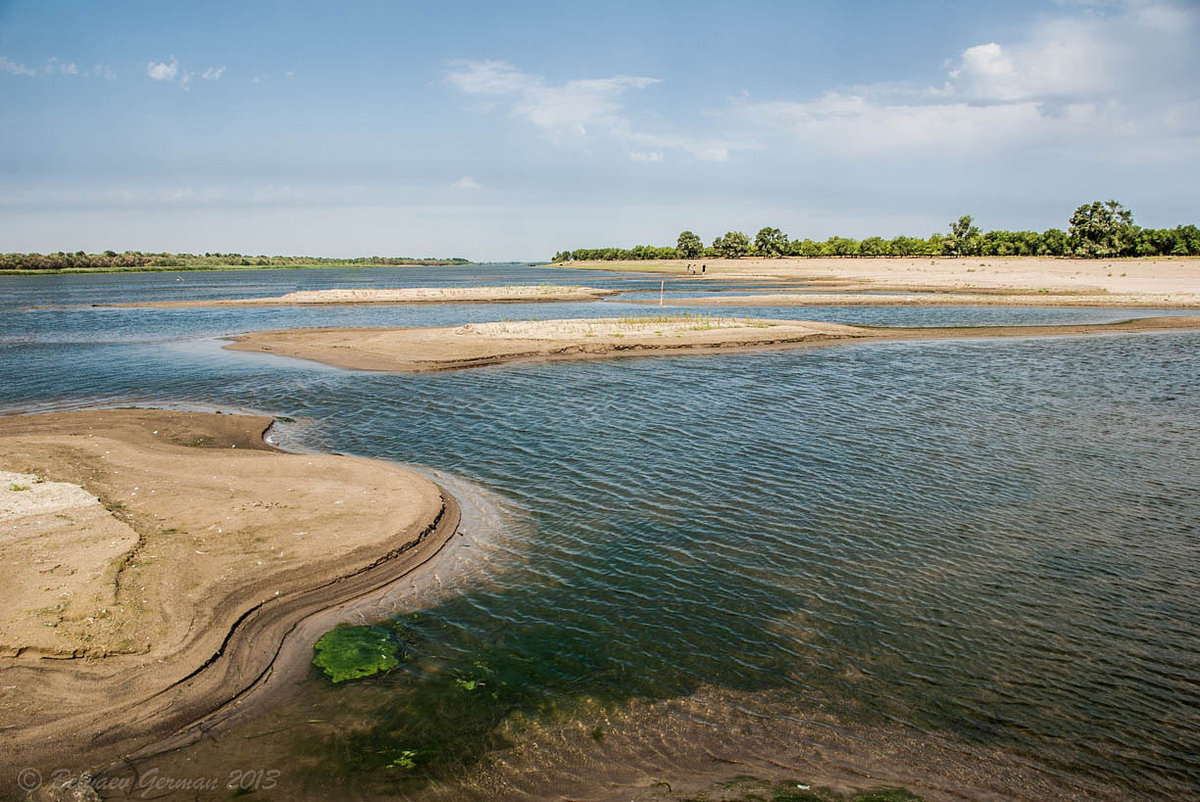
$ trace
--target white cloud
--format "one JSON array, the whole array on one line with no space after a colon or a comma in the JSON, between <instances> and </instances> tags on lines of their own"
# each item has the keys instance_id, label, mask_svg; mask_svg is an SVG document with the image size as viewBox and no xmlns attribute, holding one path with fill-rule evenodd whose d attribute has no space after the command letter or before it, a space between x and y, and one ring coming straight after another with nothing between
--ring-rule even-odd
<instances>
[{"instance_id":1,"label":"white cloud","mask_svg":"<svg viewBox=\"0 0 1200 802\"><path fill-rule=\"evenodd\" d=\"M467 190L477 190L483 188L481 184L476 181L472 176L463 176L450 185L452 189Z\"/></svg>"},{"instance_id":2,"label":"white cloud","mask_svg":"<svg viewBox=\"0 0 1200 802\"><path fill-rule=\"evenodd\" d=\"M631 151L628 155L631 161L651 163L663 161L663 154L658 151Z\"/></svg>"},{"instance_id":3,"label":"white cloud","mask_svg":"<svg viewBox=\"0 0 1200 802\"><path fill-rule=\"evenodd\" d=\"M90 69L82 68L75 63L64 61L56 57L49 57L40 70L11 60L4 56L0 56L0 72L31 77L39 75L54 76L97 77L112 80L116 78L116 73L106 65L99 64Z\"/></svg>"},{"instance_id":4,"label":"white cloud","mask_svg":"<svg viewBox=\"0 0 1200 802\"><path fill-rule=\"evenodd\" d=\"M853 158L916 150L928 150L940 153L968 153L1009 141L1016 135L1036 124L1040 113L1035 103L973 106L964 103L915 105L881 103L856 95L828 92L817 100L804 103L773 102L749 104L739 112L745 121L768 130L784 131L809 148Z\"/></svg>"},{"instance_id":5,"label":"white cloud","mask_svg":"<svg viewBox=\"0 0 1200 802\"><path fill-rule=\"evenodd\" d=\"M153 80L169 82L174 81L178 74L178 62L173 56L169 64L164 62L149 62L147 66L147 75Z\"/></svg>"},{"instance_id":6,"label":"white cloud","mask_svg":"<svg viewBox=\"0 0 1200 802\"><path fill-rule=\"evenodd\" d=\"M527 86L522 91L523 98L513 106L513 115L527 120L547 133L553 141L559 141L586 136L589 126L600 126L611 131L620 127L623 121L616 98L629 88L643 88L657 82L655 79L619 76L609 79L580 80L570 81L560 86Z\"/></svg>"},{"instance_id":7,"label":"white cloud","mask_svg":"<svg viewBox=\"0 0 1200 802\"><path fill-rule=\"evenodd\" d=\"M43 72L48 75L81 75L78 66L74 63L62 61L56 57L51 57L47 61L43 68Z\"/></svg>"},{"instance_id":8,"label":"white cloud","mask_svg":"<svg viewBox=\"0 0 1200 802\"><path fill-rule=\"evenodd\" d=\"M207 67L201 72L190 70L182 69L177 59L172 55L170 63L162 62L150 62L147 66L147 75L152 79L165 82L177 82L179 87L187 93L191 90L193 80L198 77L203 80L210 82L220 81L226 70L225 66L215 67L211 66Z\"/></svg>"},{"instance_id":9,"label":"white cloud","mask_svg":"<svg viewBox=\"0 0 1200 802\"><path fill-rule=\"evenodd\" d=\"M538 80L521 72L507 63L499 61L479 61L459 60L452 63L452 69L447 72L447 80L462 91L471 94L499 95L523 91L526 87L538 85Z\"/></svg>"},{"instance_id":10,"label":"white cloud","mask_svg":"<svg viewBox=\"0 0 1200 802\"><path fill-rule=\"evenodd\" d=\"M5 56L0 56L0 72L4 72L15 75L27 76L31 77L37 74L36 70L20 63L14 62Z\"/></svg>"},{"instance_id":11,"label":"white cloud","mask_svg":"<svg viewBox=\"0 0 1200 802\"><path fill-rule=\"evenodd\" d=\"M621 97L630 90L647 88L661 82L656 78L622 75L597 79L577 79L554 85L537 76L525 73L503 61L454 61L446 74L446 81L466 94L499 99L495 103L505 104L509 115L532 124L554 143L561 145L580 144L595 136L643 147L681 151L699 159L719 161L726 159L733 144L714 141L701 141L682 135L656 135L636 131L621 102ZM496 106L493 102L482 109L488 111Z\"/></svg>"},{"instance_id":12,"label":"white cloud","mask_svg":"<svg viewBox=\"0 0 1200 802\"><path fill-rule=\"evenodd\" d=\"M721 162L728 160L732 148L744 149L750 146L743 144L734 144L716 139L699 138L681 135L660 135L628 132L624 132L625 138L631 143L650 148L676 150L687 154L700 161Z\"/></svg>"},{"instance_id":13,"label":"white cloud","mask_svg":"<svg viewBox=\"0 0 1200 802\"><path fill-rule=\"evenodd\" d=\"M498 97L514 95L509 109L512 116L528 121L540 129L553 141L560 144L584 138L594 126L608 131L623 124L617 98L628 89L645 87L657 83L657 79L621 75L605 79L572 80L560 85L548 85L539 77L527 74L504 62L496 61L456 61L446 76L449 83L468 94Z\"/></svg>"},{"instance_id":14,"label":"white cloud","mask_svg":"<svg viewBox=\"0 0 1200 802\"><path fill-rule=\"evenodd\" d=\"M978 155L981 151L1034 146L1076 150L1082 147L1106 148L1108 152L1148 152L1147 143L1162 140L1164 147L1197 146L1200 135L1194 112L1198 97L1194 81L1200 61L1195 55L1200 11L1161 1L1137 0L1099 4L1093 0L1079 13L1042 18L1015 42L986 42L968 48L948 64L945 84L916 91L908 84L884 84L829 91L810 101L736 101L728 114L745 124L788 137L809 149L867 160L903 152L937 155Z\"/></svg>"}]
</instances>

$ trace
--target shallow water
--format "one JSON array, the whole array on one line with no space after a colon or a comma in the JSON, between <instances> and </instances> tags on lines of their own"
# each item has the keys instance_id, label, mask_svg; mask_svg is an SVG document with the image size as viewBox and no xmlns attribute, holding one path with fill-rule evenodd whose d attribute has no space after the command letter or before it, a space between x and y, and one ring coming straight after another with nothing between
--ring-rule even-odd
<instances>
[{"instance_id":1,"label":"shallow water","mask_svg":"<svg viewBox=\"0 0 1200 802\"><path fill-rule=\"evenodd\" d=\"M420 792L438 798L603 796L598 778L636 788L650 777L716 776L728 760L728 774L797 771L832 777L862 773L924 790L929 797L1096 798L1200 799L1200 337L1197 333L1049 339L875 344L800 351L522 365L422 376L358 373L219 349L219 336L252 329L312 325L427 325L538 317L656 314L657 309L620 303L232 310L27 309L45 303L89 304L116 294L192 298L159 273L122 276L5 277L0 285L0 408L20 410L102 403L190 402L268 410L300 421L287 435L303 446L420 464L465 477L497 495L514 520L496 527L486 563L446 594L399 604L414 658L388 676L334 689L314 674L297 691L295 703L161 764L163 772L272 767L293 795L337 798L347 787L365 798ZM903 325L1094 322L1151 314L1140 309L859 308L751 309L753 315ZM261 271L251 293L237 286L240 273L206 274L195 296L273 295L303 287L444 284L435 271ZM532 269L483 269L486 281L520 284ZM595 285L627 279L590 272L562 280ZM483 283L459 267L454 281Z\"/></svg>"}]
</instances>

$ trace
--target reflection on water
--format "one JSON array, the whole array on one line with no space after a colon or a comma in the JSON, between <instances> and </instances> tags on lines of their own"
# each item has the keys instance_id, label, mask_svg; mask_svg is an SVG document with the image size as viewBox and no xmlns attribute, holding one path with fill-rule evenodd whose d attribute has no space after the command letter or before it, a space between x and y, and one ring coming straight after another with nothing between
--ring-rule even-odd
<instances>
[{"instance_id":1,"label":"reflection on water","mask_svg":"<svg viewBox=\"0 0 1200 802\"><path fill-rule=\"evenodd\" d=\"M387 675L336 688L310 673L288 705L144 767L177 772L253 765L280 769L290 797L374 798L408 792L435 798L627 798L661 780L695 790L739 774L820 781L840 786L904 785L928 798L1200 798L1200 552L1200 336L1193 334L991 342L898 343L805 351L515 366L417 377L363 374L221 351L210 337L242 329L388 316L446 323L525 316L510 306L358 310L241 310L31 311L0 314L0 403L10 408L100 400L189 401L267 409L299 419L287 437L308 447L416 463L467 478L497 495L512 525L488 541L487 560L461 562L452 573L473 576L439 596L396 603L413 658ZM956 323L1110 319L1111 311L989 309L852 310L874 322L910 322L914 313ZM628 313L620 303L538 306L538 317ZM790 317L798 310L753 310Z\"/></svg>"}]
</instances>

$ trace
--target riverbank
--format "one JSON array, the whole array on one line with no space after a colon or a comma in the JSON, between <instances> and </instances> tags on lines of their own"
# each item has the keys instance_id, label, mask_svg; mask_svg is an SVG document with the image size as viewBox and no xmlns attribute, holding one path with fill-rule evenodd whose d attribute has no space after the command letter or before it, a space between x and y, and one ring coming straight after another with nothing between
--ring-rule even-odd
<instances>
[{"instance_id":1,"label":"riverbank","mask_svg":"<svg viewBox=\"0 0 1200 802\"><path fill-rule=\"evenodd\" d=\"M1119 306L1200 307L1200 258L1095 259L966 257L965 258L806 258L687 260L644 262L572 262L559 265L568 268L629 271L681 276L710 284L729 279L803 285L804 295L783 305L821 303L810 293L851 294L870 293L860 302L875 305L953 303L932 293L963 294L957 301L964 304ZM900 300L878 294L899 295L924 292L925 296ZM703 267L704 273L688 273L689 265L697 271ZM827 303L846 303L832 298ZM723 297L722 304L735 299Z\"/></svg>"},{"instance_id":2,"label":"riverbank","mask_svg":"<svg viewBox=\"0 0 1200 802\"><path fill-rule=\"evenodd\" d=\"M684 315L619 318L577 319L470 324L454 327L402 328L318 328L244 333L226 347L233 350L261 352L310 360L348 369L399 372L437 371L517 362L709 353L907 340L1064 336L1200 329L1200 316L1176 316L1137 319L1118 323L1028 326L911 328L854 326L834 323Z\"/></svg>"},{"instance_id":3,"label":"riverbank","mask_svg":"<svg viewBox=\"0 0 1200 802\"><path fill-rule=\"evenodd\" d=\"M17 268L0 270L0 276L28 276L74 274L153 273L253 271L262 270L312 269L330 268L345 269L447 267L470 267L475 263L457 263L441 262L429 264L425 263L378 264L330 263L315 263L227 265L192 265L174 266L156 265L125 267L80 267L39 269L35 268Z\"/></svg>"},{"instance_id":4,"label":"riverbank","mask_svg":"<svg viewBox=\"0 0 1200 802\"><path fill-rule=\"evenodd\" d=\"M0 715L10 765L46 769L69 766L78 772L158 742L232 703L236 704L280 667L281 644L301 620L382 589L430 558L455 531L459 514L454 499L432 482L397 465L350 457L282 453L262 442L269 418L190 412L104 410L11 417L0 421L0 466L4 471L0 557L10 568L6 611L0 622ZM289 649L290 660L308 660L312 651Z\"/></svg>"},{"instance_id":5,"label":"riverbank","mask_svg":"<svg viewBox=\"0 0 1200 802\"><path fill-rule=\"evenodd\" d=\"M586 287L543 284L539 285L455 287L427 287L372 289L338 289L298 291L275 297L228 299L206 299L171 301L127 302L108 304L104 306L131 308L175 308L356 305L385 304L561 302L593 301L616 295L615 291Z\"/></svg>"}]
</instances>

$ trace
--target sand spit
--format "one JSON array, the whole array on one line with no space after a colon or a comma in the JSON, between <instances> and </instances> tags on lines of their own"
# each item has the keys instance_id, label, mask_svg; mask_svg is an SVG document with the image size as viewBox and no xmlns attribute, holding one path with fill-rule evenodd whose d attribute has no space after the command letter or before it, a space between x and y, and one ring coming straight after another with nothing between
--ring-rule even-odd
<instances>
[{"instance_id":1,"label":"sand spit","mask_svg":"<svg viewBox=\"0 0 1200 802\"><path fill-rule=\"evenodd\" d=\"M496 303L593 301L617 294L613 291L579 286L537 285L488 287L434 287L379 289L339 289L298 291L275 297L234 299L222 299L115 303L107 306L149 308L178 308L337 305L448 303Z\"/></svg>"},{"instance_id":2,"label":"sand spit","mask_svg":"<svg viewBox=\"0 0 1200 802\"><path fill-rule=\"evenodd\" d=\"M346 456L286 454L267 447L261 438L271 419L195 412L110 409L0 418L0 558L6 567L6 604L0 616L0 735L9 765L82 770L160 741L244 694L272 672L283 641L300 620L380 590L430 558L456 529L457 505L436 484L399 466Z\"/></svg>"},{"instance_id":3,"label":"sand spit","mask_svg":"<svg viewBox=\"0 0 1200 802\"><path fill-rule=\"evenodd\" d=\"M1178 316L1137 319L1114 324L981 327L915 328L867 327L831 323L685 315L653 317L578 319L473 324L455 327L417 328L321 328L258 332L243 335L227 348L301 358L350 369L399 372L417 372L463 368L514 362L722 352L830 345L869 341L1054 336L1200 329L1200 316Z\"/></svg>"},{"instance_id":4,"label":"sand spit","mask_svg":"<svg viewBox=\"0 0 1200 802\"><path fill-rule=\"evenodd\" d=\"M1063 305L1200 308L1200 258L1114 259L1079 259L1012 257L926 258L802 258L670 261L654 262L569 262L563 267L652 272L657 274L680 275L693 280L719 284L723 280L755 281L805 284L805 288L839 294L882 293L903 295L913 293L962 293L973 297L959 300L959 304ZM933 295L899 301L871 295L861 302L876 305L952 303ZM706 267L702 275L687 274L688 265ZM805 305L819 303L810 299Z\"/></svg>"}]
</instances>

